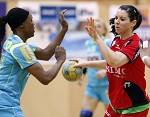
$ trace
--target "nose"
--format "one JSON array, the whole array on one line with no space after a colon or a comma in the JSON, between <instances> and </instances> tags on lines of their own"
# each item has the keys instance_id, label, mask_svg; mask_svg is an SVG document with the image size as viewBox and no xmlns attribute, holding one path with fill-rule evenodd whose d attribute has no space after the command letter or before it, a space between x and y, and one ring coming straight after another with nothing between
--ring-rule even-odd
<instances>
[{"instance_id":1,"label":"nose","mask_svg":"<svg viewBox=\"0 0 150 117\"><path fill-rule=\"evenodd\" d=\"M35 28L35 23L34 22L32 23L34 28Z\"/></svg>"},{"instance_id":2,"label":"nose","mask_svg":"<svg viewBox=\"0 0 150 117\"><path fill-rule=\"evenodd\" d=\"M119 19L115 19L115 24L119 24Z\"/></svg>"},{"instance_id":3,"label":"nose","mask_svg":"<svg viewBox=\"0 0 150 117\"><path fill-rule=\"evenodd\" d=\"M35 23L33 21L33 26L35 26Z\"/></svg>"}]
</instances>

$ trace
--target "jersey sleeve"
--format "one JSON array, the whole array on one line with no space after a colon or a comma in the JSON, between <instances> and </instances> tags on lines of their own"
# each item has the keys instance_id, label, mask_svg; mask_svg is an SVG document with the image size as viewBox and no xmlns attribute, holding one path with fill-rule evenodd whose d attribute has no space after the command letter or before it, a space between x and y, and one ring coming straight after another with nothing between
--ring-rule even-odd
<instances>
[{"instance_id":1,"label":"jersey sleeve","mask_svg":"<svg viewBox=\"0 0 150 117\"><path fill-rule=\"evenodd\" d=\"M135 39L130 39L132 40L127 41L124 45L122 49L119 51L125 54L127 57L128 55L128 57L131 61L138 57L139 55L139 40Z\"/></svg>"},{"instance_id":2,"label":"jersey sleeve","mask_svg":"<svg viewBox=\"0 0 150 117\"><path fill-rule=\"evenodd\" d=\"M35 51L37 47L37 46L32 44L28 44L30 48L31 48L34 53Z\"/></svg>"},{"instance_id":3,"label":"jersey sleeve","mask_svg":"<svg viewBox=\"0 0 150 117\"><path fill-rule=\"evenodd\" d=\"M16 60L22 69L26 68L38 62L37 61L37 60L35 56L34 51L35 48L33 46L33 48L26 44L19 46L15 46L15 45L11 47L10 54L11 52L11 55L15 58L13 59L17 59Z\"/></svg>"}]
</instances>

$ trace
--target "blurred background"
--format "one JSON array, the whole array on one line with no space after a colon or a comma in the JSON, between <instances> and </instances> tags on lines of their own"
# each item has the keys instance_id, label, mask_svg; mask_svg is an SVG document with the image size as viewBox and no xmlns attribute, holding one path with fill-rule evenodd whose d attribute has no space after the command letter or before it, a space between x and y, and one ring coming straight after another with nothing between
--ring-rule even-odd
<instances>
[{"instance_id":1,"label":"blurred background","mask_svg":"<svg viewBox=\"0 0 150 117\"><path fill-rule=\"evenodd\" d=\"M0 0L0 16L6 14L9 9L16 6L21 7L30 11L33 16L33 19L36 25L36 32L34 37L28 40L28 43L34 44L42 48L44 48L47 44L51 42L60 30L61 28L58 20L59 12L64 9L68 9L65 16L68 21L69 25L69 30L66 35L62 43L62 45L66 48L67 54L67 59L74 58L85 58L86 56L84 46L85 41L90 38L84 29L85 24L88 17L92 17L96 19L100 18L104 20L108 24L108 28L110 29L109 24L109 19L114 17L116 11L119 6L123 4L128 4L135 5L141 13L143 17L143 21L141 27L136 31L142 39L146 38L150 41L150 0ZM21 99L21 106L26 117L79 117L82 99L86 82L85 78L82 86L78 86L77 82L70 82L64 79L62 75L61 70L56 79L47 86L41 84L31 75L23 93ZM103 117L104 113L104 108L100 103L94 114L94 117ZM44 70L50 68L55 61L54 56L50 61L45 62L44 60L39 62L44 66ZM146 68L147 91L150 96L150 69ZM6 38L12 33L9 27L7 27L7 33ZM108 37L113 38L112 34L108 33Z\"/></svg>"}]
</instances>

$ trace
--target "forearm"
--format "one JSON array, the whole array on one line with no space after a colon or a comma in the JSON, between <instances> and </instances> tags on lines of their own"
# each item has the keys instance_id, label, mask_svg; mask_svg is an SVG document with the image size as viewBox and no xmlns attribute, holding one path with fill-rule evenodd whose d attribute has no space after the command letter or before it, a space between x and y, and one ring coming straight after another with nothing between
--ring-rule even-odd
<instances>
[{"instance_id":1,"label":"forearm","mask_svg":"<svg viewBox=\"0 0 150 117\"><path fill-rule=\"evenodd\" d=\"M55 48L55 46L60 45L60 44L62 41L65 35L68 30L68 28L67 27L63 28L62 29L55 38L54 41L50 42L54 44L52 44ZM49 46L48 44L48 48L49 50Z\"/></svg>"},{"instance_id":2,"label":"forearm","mask_svg":"<svg viewBox=\"0 0 150 117\"><path fill-rule=\"evenodd\" d=\"M63 28L55 38L52 42L48 44L48 45L45 49L45 50L49 56L53 56L53 55L55 51L56 46L59 46L61 43L68 29L67 28Z\"/></svg>"},{"instance_id":3,"label":"forearm","mask_svg":"<svg viewBox=\"0 0 150 117\"><path fill-rule=\"evenodd\" d=\"M48 74L47 79L49 79L45 82L48 84L55 78L60 70L63 63L64 62L56 62L52 67L52 68L46 71Z\"/></svg>"},{"instance_id":4,"label":"forearm","mask_svg":"<svg viewBox=\"0 0 150 117\"><path fill-rule=\"evenodd\" d=\"M102 54L107 62L110 63L112 63L110 62L115 60L113 59L117 59L114 57L116 57L116 53L109 48L102 40L103 39L97 39L96 41L99 47L101 52L102 52ZM100 37L99 36L99 38L100 38Z\"/></svg>"},{"instance_id":5,"label":"forearm","mask_svg":"<svg viewBox=\"0 0 150 117\"><path fill-rule=\"evenodd\" d=\"M85 67L95 68L99 68L104 69L106 68L106 64L107 64L105 60L101 60L99 61L86 61L85 63Z\"/></svg>"},{"instance_id":6,"label":"forearm","mask_svg":"<svg viewBox=\"0 0 150 117\"><path fill-rule=\"evenodd\" d=\"M54 54L55 50L58 45L60 45L60 44L62 41L67 31L66 27L65 29L64 27L54 40L50 43L48 45L45 49L42 49L38 47L37 48L35 52L36 58L39 60L49 60Z\"/></svg>"},{"instance_id":7,"label":"forearm","mask_svg":"<svg viewBox=\"0 0 150 117\"><path fill-rule=\"evenodd\" d=\"M129 58L124 54L120 52L115 52L110 49L101 39L97 39L96 41L99 47L101 52L102 52L102 54L109 65L113 66L114 67L118 67L123 65L129 62Z\"/></svg>"},{"instance_id":8,"label":"forearm","mask_svg":"<svg viewBox=\"0 0 150 117\"><path fill-rule=\"evenodd\" d=\"M40 63L39 62L35 64L34 64L31 66L26 69L29 71L30 75L31 74L42 83L42 84L47 85L55 78L60 69L62 64L63 64L63 60L62 62L56 62L50 69L46 70L44 70L44 69Z\"/></svg>"}]
</instances>

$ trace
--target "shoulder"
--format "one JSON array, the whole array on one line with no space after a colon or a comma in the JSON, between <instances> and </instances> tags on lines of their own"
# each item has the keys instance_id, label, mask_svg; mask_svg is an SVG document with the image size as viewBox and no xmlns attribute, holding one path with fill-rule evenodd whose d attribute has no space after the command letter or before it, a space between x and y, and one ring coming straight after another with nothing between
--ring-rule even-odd
<instances>
[{"instance_id":1,"label":"shoulder","mask_svg":"<svg viewBox=\"0 0 150 117\"><path fill-rule=\"evenodd\" d=\"M132 36L134 40L140 41L140 38L135 32L133 36Z\"/></svg>"}]
</instances>

